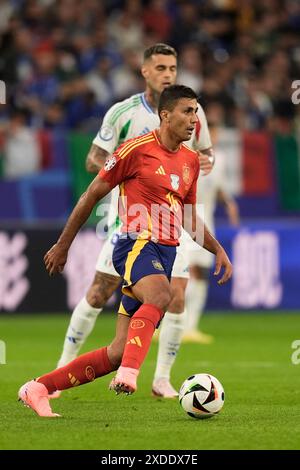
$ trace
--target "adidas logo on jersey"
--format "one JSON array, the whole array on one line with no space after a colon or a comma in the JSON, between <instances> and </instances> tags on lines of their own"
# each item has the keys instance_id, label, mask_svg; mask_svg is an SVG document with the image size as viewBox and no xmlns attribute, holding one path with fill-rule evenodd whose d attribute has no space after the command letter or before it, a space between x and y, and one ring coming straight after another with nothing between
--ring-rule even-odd
<instances>
[{"instance_id":1,"label":"adidas logo on jersey","mask_svg":"<svg viewBox=\"0 0 300 470\"><path fill-rule=\"evenodd\" d=\"M140 339L139 336L135 336L135 337L131 339L126 343L128 344L132 344L136 345L140 347L142 347L142 344Z\"/></svg>"},{"instance_id":2,"label":"adidas logo on jersey","mask_svg":"<svg viewBox=\"0 0 300 470\"><path fill-rule=\"evenodd\" d=\"M165 171L162 165L156 170L156 172L154 173L162 175L166 175Z\"/></svg>"},{"instance_id":3,"label":"adidas logo on jersey","mask_svg":"<svg viewBox=\"0 0 300 470\"><path fill-rule=\"evenodd\" d=\"M80 385L80 381L74 376L70 373L69 372L68 377L69 379L72 385L72 386L76 386Z\"/></svg>"}]
</instances>

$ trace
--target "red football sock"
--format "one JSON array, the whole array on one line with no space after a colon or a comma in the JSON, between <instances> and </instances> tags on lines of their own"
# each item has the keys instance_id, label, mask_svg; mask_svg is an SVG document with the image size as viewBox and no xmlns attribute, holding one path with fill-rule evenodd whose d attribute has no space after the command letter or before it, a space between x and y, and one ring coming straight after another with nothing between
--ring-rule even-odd
<instances>
[{"instance_id":1,"label":"red football sock","mask_svg":"<svg viewBox=\"0 0 300 470\"><path fill-rule=\"evenodd\" d=\"M157 324L164 314L162 310L152 304L143 304L134 314L129 325L127 339L123 355L121 366L139 369L145 358L150 346L151 340Z\"/></svg>"},{"instance_id":2,"label":"red football sock","mask_svg":"<svg viewBox=\"0 0 300 470\"><path fill-rule=\"evenodd\" d=\"M94 380L95 378L103 376L115 369L110 363L107 353L107 347L103 347L103 348L84 354L75 359L65 366L57 369L38 378L37 381L44 384L48 390L49 394L57 390L62 390L67 389L73 386L77 386Z\"/></svg>"}]
</instances>

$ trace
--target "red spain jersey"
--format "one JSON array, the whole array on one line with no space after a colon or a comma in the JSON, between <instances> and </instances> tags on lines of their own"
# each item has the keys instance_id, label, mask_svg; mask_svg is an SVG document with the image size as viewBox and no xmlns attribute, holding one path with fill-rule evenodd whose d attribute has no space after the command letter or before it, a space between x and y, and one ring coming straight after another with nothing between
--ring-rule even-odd
<instances>
[{"instance_id":1,"label":"red spain jersey","mask_svg":"<svg viewBox=\"0 0 300 470\"><path fill-rule=\"evenodd\" d=\"M189 149L183 142L177 151L172 151L163 146L159 140L155 130L145 135L129 140L118 148L113 155L105 163L98 176L108 183L111 189L118 185L120 186L119 213L122 223L122 232L133 234L137 234L142 238L151 239L166 245L178 245L178 239L181 233L184 204L196 204L196 184L200 169L198 155L196 151Z\"/></svg>"}]
</instances>

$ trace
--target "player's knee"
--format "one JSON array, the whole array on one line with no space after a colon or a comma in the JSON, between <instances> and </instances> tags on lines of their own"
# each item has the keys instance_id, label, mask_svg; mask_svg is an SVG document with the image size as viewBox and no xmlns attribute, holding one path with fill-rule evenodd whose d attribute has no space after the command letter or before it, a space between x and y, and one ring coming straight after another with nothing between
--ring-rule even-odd
<instances>
[{"instance_id":1,"label":"player's knee","mask_svg":"<svg viewBox=\"0 0 300 470\"><path fill-rule=\"evenodd\" d=\"M112 276L107 275L103 273L97 273L92 284L89 289L87 293L87 300L90 305L95 308L100 308L104 306L107 302L117 287L119 283L119 279Z\"/></svg>"},{"instance_id":2,"label":"player's knee","mask_svg":"<svg viewBox=\"0 0 300 470\"><path fill-rule=\"evenodd\" d=\"M108 300L107 296L102 290L97 287L99 286L92 285L89 290L86 297L88 302L92 307L97 308L102 308Z\"/></svg>"},{"instance_id":3,"label":"player's knee","mask_svg":"<svg viewBox=\"0 0 300 470\"><path fill-rule=\"evenodd\" d=\"M159 308L164 311L166 310L170 302L171 298L171 293L168 289L163 291L159 291L155 292L151 295L151 299L149 299L149 302L155 305ZM149 303L148 302L144 302L147 303Z\"/></svg>"},{"instance_id":4,"label":"player's knee","mask_svg":"<svg viewBox=\"0 0 300 470\"><path fill-rule=\"evenodd\" d=\"M176 291L172 290L172 296L170 302L168 306L168 311L174 313L179 313L183 312L185 304L185 296L184 291L180 290Z\"/></svg>"}]
</instances>

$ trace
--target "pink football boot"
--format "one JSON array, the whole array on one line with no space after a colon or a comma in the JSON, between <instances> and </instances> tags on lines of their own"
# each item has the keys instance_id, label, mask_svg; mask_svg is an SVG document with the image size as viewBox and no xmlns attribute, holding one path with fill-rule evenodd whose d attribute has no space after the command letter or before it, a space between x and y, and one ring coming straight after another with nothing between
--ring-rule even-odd
<instances>
[{"instance_id":1,"label":"pink football boot","mask_svg":"<svg viewBox=\"0 0 300 470\"><path fill-rule=\"evenodd\" d=\"M22 401L25 406L30 407L34 411L40 416L45 417L57 417L61 415L52 412L49 402L48 395L48 391L46 387L41 383L31 380L23 385L19 390L18 395L20 401Z\"/></svg>"}]
</instances>

